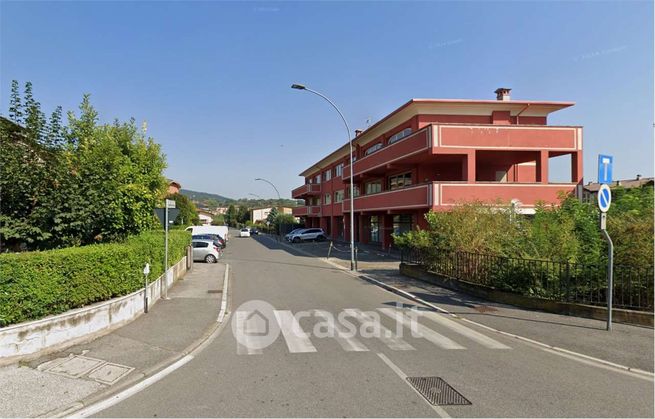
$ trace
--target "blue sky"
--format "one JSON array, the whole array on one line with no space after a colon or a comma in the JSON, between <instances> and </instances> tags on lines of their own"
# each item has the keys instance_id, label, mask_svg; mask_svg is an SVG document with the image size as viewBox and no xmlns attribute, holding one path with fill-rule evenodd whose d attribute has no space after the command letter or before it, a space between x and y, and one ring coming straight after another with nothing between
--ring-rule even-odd
<instances>
[{"instance_id":1,"label":"blue sky","mask_svg":"<svg viewBox=\"0 0 655 419\"><path fill-rule=\"evenodd\" d=\"M264 177L275 183L284 197L303 182L297 174L345 141L343 127L336 113L317 97L288 88L292 82L302 82L328 95L340 106L353 128L364 128L369 117L373 123L412 97L493 99L495 87L511 86L513 99L576 101L577 106L552 114L549 124L584 125L585 182L595 179L597 153L614 154L616 177L653 176L653 2L183 2L1 2L0 7L0 86L2 110L6 114L10 80L33 81L36 96L48 112L58 105L75 110L83 93L89 93L103 120L135 118L148 121L149 134L162 144L168 160L167 176L180 181L185 188L245 198L250 193L274 198L272 187L253 178Z\"/></svg>"}]
</instances>

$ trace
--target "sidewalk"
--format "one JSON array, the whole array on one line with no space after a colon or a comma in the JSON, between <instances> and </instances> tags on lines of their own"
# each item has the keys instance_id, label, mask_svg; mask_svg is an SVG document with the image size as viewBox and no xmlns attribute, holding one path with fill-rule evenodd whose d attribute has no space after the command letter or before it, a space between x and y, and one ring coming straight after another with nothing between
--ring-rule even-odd
<instances>
[{"instance_id":1,"label":"sidewalk","mask_svg":"<svg viewBox=\"0 0 655 419\"><path fill-rule=\"evenodd\" d=\"M0 417L17 417L53 416L80 402L91 400L106 392L139 380L159 370L184 355L188 348L203 337L216 323L221 301L225 265L196 263L193 269L168 292L169 300L161 300L133 322L95 340L70 347L63 351L29 362L0 368Z\"/></svg>"},{"instance_id":2,"label":"sidewalk","mask_svg":"<svg viewBox=\"0 0 655 419\"><path fill-rule=\"evenodd\" d=\"M596 320L541 312L483 300L398 274L400 261L381 252L369 251L359 254L358 271L379 281L407 292L459 316L502 331L518 335L554 346L630 367L654 372L654 332L651 328L614 323L612 332L606 332L606 322ZM286 246L315 257L327 257L329 243L284 244ZM329 261L339 265L346 269L350 268L350 251L332 251Z\"/></svg>"}]
</instances>

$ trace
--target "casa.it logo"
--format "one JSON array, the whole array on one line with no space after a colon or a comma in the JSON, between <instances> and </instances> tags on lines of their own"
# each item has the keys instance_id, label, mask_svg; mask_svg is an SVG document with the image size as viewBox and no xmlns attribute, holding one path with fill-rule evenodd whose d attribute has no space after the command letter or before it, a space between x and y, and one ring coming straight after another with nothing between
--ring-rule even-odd
<instances>
[{"instance_id":1,"label":"casa.it logo","mask_svg":"<svg viewBox=\"0 0 655 419\"><path fill-rule=\"evenodd\" d=\"M266 348L276 340L280 333L280 329L275 317L274 308L271 304L261 300L251 300L239 306L231 322L232 331L238 342L245 347L255 350L260 350Z\"/></svg>"}]
</instances>

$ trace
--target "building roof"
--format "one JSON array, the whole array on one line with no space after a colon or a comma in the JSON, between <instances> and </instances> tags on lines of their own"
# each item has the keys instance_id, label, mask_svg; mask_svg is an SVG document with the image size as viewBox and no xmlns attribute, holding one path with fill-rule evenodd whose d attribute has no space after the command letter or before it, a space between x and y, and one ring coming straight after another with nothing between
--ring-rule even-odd
<instances>
[{"instance_id":1,"label":"building roof","mask_svg":"<svg viewBox=\"0 0 655 419\"><path fill-rule=\"evenodd\" d=\"M639 175L634 179L618 180L613 182L608 186L613 187L622 187L627 189L636 188L651 184L651 185L655 184L655 178L651 177L642 177ZM594 193L598 192L601 184L589 182L588 184L583 186L584 190Z\"/></svg>"},{"instance_id":2,"label":"building roof","mask_svg":"<svg viewBox=\"0 0 655 419\"><path fill-rule=\"evenodd\" d=\"M516 116L519 112L521 116L531 116L544 117L553 112L575 105L575 102L550 101L500 100L445 99L429 99L413 98L368 128L353 139L353 145L366 143L376 138L416 115L423 114L448 115L490 115L495 111L509 111L511 116ZM299 176L307 176L341 158L348 156L348 142L315 164L303 171Z\"/></svg>"}]
</instances>

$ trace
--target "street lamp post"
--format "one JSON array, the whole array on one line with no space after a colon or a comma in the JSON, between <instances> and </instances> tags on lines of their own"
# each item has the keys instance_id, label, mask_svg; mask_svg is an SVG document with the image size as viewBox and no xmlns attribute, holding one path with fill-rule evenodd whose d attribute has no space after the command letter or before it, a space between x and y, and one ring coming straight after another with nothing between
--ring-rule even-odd
<instances>
[{"instance_id":1,"label":"street lamp post","mask_svg":"<svg viewBox=\"0 0 655 419\"><path fill-rule=\"evenodd\" d=\"M282 202L280 194L278 190L275 185L271 182L265 179L261 178L256 178L255 181L261 181L265 182L269 184L273 187L277 194L278 198L278 209L281 205L281 201ZM278 227L278 234L279 232L279 225Z\"/></svg>"},{"instance_id":2,"label":"street lamp post","mask_svg":"<svg viewBox=\"0 0 655 419\"><path fill-rule=\"evenodd\" d=\"M344 116L337 106L326 96L301 84L293 84L291 88L299 90L304 90L312 93L326 100L337 112L341 118L346 128L349 146L350 164L350 237L351 259L351 271L356 271L355 262L354 229L354 187L353 164L353 147L351 133L349 126Z\"/></svg>"}]
</instances>

